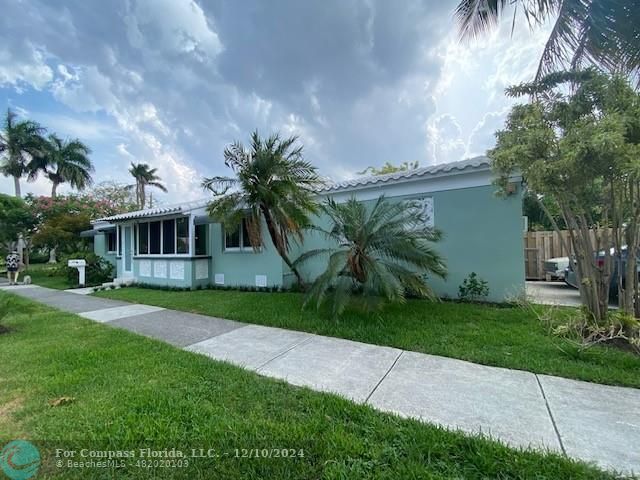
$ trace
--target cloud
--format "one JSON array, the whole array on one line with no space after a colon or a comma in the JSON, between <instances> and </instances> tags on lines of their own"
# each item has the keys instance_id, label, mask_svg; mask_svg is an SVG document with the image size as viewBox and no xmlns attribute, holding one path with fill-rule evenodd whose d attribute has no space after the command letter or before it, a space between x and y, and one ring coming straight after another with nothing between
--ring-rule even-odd
<instances>
[{"instance_id":1,"label":"cloud","mask_svg":"<svg viewBox=\"0 0 640 480\"><path fill-rule=\"evenodd\" d=\"M13 86L19 90L29 87L40 90L48 84L53 78L53 70L47 65L43 51L36 48L27 41L19 51L10 49L8 45L0 44L0 86Z\"/></svg>"},{"instance_id":2,"label":"cloud","mask_svg":"<svg viewBox=\"0 0 640 480\"><path fill-rule=\"evenodd\" d=\"M299 135L307 158L319 167L323 175L350 177L367 166L418 160L423 164L461 159L465 153L485 146L490 136L488 130L499 123L499 115L486 117L487 112L502 112L507 104L501 92L506 82L522 79L536 53L524 36L512 40L502 29L475 46L457 44L452 13L456 0L438 1L406 0L401 7L385 0L327 0L323 2L277 1L114 0L106 3L69 0L61 7L42 0L4 0L0 28L0 95L30 111L53 130L86 139L93 146L96 175L129 182L128 166L132 160L154 165L170 188L166 201L203 196L199 186L202 176L228 173L222 159L223 147L235 140L246 141L256 128L263 136L279 130L283 135Z\"/></svg>"}]
</instances>

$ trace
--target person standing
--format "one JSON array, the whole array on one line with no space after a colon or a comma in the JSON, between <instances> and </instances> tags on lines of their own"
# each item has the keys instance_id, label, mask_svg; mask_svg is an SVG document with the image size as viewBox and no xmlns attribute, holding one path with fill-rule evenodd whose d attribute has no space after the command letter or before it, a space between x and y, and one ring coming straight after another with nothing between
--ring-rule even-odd
<instances>
[{"instance_id":1,"label":"person standing","mask_svg":"<svg viewBox=\"0 0 640 480\"><path fill-rule=\"evenodd\" d=\"M16 285L18 280L20 261L20 257L17 250L13 250L6 258L7 275L10 285Z\"/></svg>"}]
</instances>

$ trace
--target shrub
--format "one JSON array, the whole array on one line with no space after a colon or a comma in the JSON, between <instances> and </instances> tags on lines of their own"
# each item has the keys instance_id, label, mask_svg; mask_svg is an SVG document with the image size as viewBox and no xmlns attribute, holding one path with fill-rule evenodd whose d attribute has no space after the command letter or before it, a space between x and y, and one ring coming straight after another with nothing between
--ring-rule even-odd
<instances>
[{"instance_id":1,"label":"shrub","mask_svg":"<svg viewBox=\"0 0 640 480\"><path fill-rule=\"evenodd\" d=\"M463 281L463 282L459 287L459 299L465 301L483 301L489 294L489 289L488 282L477 276L476 272L471 272Z\"/></svg>"},{"instance_id":2,"label":"shrub","mask_svg":"<svg viewBox=\"0 0 640 480\"><path fill-rule=\"evenodd\" d=\"M101 257L91 252L75 252L64 258L62 263L58 268L63 275L65 275L72 284L78 284L78 269L66 266L68 259L84 259L87 263L85 271L85 281L87 285L98 285L113 280L115 271L113 264Z\"/></svg>"}]
</instances>

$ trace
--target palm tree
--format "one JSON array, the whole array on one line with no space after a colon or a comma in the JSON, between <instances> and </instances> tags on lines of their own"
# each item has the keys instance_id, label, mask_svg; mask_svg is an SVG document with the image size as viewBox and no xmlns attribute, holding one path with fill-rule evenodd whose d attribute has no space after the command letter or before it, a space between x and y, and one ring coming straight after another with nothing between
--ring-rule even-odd
<instances>
[{"instance_id":1,"label":"palm tree","mask_svg":"<svg viewBox=\"0 0 640 480\"><path fill-rule=\"evenodd\" d=\"M91 174L94 170L93 164L88 156L91 152L90 148L77 139L71 140L63 140L51 133L48 137L46 152L41 161L36 160L31 173L32 176L36 174L38 169L44 170L44 174L52 183L51 197L56 199L57 188L60 184L69 183L71 187L77 190L83 190L93 183ZM49 168L55 168L55 170L49 170Z\"/></svg>"},{"instance_id":2,"label":"palm tree","mask_svg":"<svg viewBox=\"0 0 640 480\"><path fill-rule=\"evenodd\" d=\"M332 222L329 229L311 227L335 242L335 247L310 250L299 257L295 263L299 265L319 256L328 257L327 269L315 281L308 293L305 303L315 302L318 309L328 298L334 316L339 316L351 301L356 300L369 310L379 306L384 302L403 302L407 294L430 298L436 298L426 282L425 275L429 273L442 278L447 277L444 261L430 244L441 239L441 232L427 225L424 210L418 201L402 202L391 202L380 196L371 209L353 197L345 203L340 204L330 198L320 207Z\"/></svg>"},{"instance_id":3,"label":"palm tree","mask_svg":"<svg viewBox=\"0 0 640 480\"><path fill-rule=\"evenodd\" d=\"M13 177L16 197L21 197L20 179L27 174L33 174L33 165L30 165L34 158L38 158L43 155L44 140L41 136L46 130L37 123L32 121L17 121L16 114L8 108L4 123L3 129L0 133L0 173L8 177Z\"/></svg>"},{"instance_id":4,"label":"palm tree","mask_svg":"<svg viewBox=\"0 0 640 480\"><path fill-rule=\"evenodd\" d=\"M636 0L461 0L455 13L459 23L461 36L465 38L476 36L484 33L496 24L505 13L505 7L514 4L514 20L519 8L523 12L530 26L541 26L551 18L557 17L539 63L536 78L538 80L558 67L577 69L592 64L610 72L626 74L640 79L640 4Z\"/></svg>"},{"instance_id":5,"label":"palm tree","mask_svg":"<svg viewBox=\"0 0 640 480\"><path fill-rule=\"evenodd\" d=\"M146 203L146 187L152 187L157 188L166 193L167 189L161 181L161 178L156 174L157 168L150 168L149 164L143 163L137 164L131 163L131 168L128 170L135 179L136 183L135 187L136 191L136 200L139 208L144 210Z\"/></svg>"},{"instance_id":6,"label":"palm tree","mask_svg":"<svg viewBox=\"0 0 640 480\"><path fill-rule=\"evenodd\" d=\"M272 242L280 256L296 277L299 284L304 285L303 280L293 262L289 259L290 237L295 236L301 242L303 238L303 230L309 223L309 215L317 211L317 206L313 199L313 190L323 183L315 167L303 159L301 146L295 146L297 136L283 139L276 133L263 140L256 130L251 137L251 147L248 152L239 141L224 149L225 165L235 173L235 177L219 176L204 179L202 186L214 193L214 199L208 206L208 214L222 223L227 228L236 228L244 219L253 249L261 247L261 227L264 220Z\"/></svg>"}]
</instances>

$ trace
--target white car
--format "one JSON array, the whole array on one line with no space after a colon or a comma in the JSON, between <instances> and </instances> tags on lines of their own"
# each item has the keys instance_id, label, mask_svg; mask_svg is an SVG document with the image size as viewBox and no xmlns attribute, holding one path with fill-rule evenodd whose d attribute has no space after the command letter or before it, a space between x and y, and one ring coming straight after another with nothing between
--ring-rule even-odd
<instances>
[{"instance_id":1,"label":"white car","mask_svg":"<svg viewBox=\"0 0 640 480\"><path fill-rule=\"evenodd\" d=\"M549 259L544 262L544 272L547 279L552 280L564 280L565 275L565 271L569 266L569 257L558 257Z\"/></svg>"}]
</instances>

